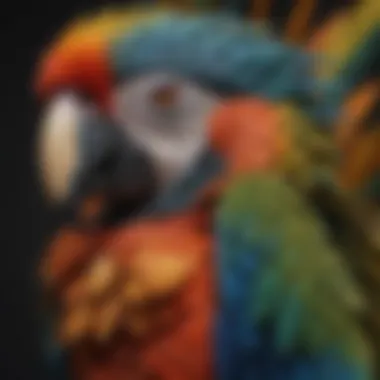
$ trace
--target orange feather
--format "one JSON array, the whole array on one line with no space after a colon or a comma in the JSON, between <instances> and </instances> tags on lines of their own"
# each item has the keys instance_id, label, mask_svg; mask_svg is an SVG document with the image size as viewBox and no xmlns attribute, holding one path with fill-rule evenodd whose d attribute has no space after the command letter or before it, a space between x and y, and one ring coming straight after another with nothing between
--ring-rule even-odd
<instances>
[{"instance_id":1,"label":"orange feather","mask_svg":"<svg viewBox=\"0 0 380 380\"><path fill-rule=\"evenodd\" d=\"M66 307L62 326L72 338L77 338L71 350L71 362L73 378L85 380L106 380L110 379L143 378L148 375L169 380L187 380L212 379L211 367L212 339L211 339L214 304L212 246L210 237L205 229L201 228L199 221L204 219L204 208L199 208L194 211L169 218L153 220L142 220L138 223L121 228L108 238L106 245L102 244L91 249L92 255L71 255L77 240L78 250L85 251L76 236L70 239L73 246L65 239L59 239L50 253L57 259L57 251L62 261L65 253L70 254L64 262L64 267L75 267L77 263L87 259L87 268L82 269L82 273L88 274L89 265L100 254L113 262L127 281L133 278L133 264L136 259L139 269L151 271L151 281L158 274L157 280L167 281L167 276L154 272L155 267L141 261L140 253L166 258L169 254L178 260L193 264L190 268L192 274L185 283L174 281L179 287L172 296L149 303L141 309L137 302L135 309L129 309L122 292L125 286L113 288L112 292L90 299L83 290L86 286L85 276L80 275L70 282L80 287L66 286L56 300ZM135 319L128 311L136 311ZM160 271L166 269L158 266L155 270ZM180 270L182 274L187 275L188 271ZM173 279L173 272L169 277Z\"/></svg>"},{"instance_id":2,"label":"orange feather","mask_svg":"<svg viewBox=\"0 0 380 380\"><path fill-rule=\"evenodd\" d=\"M216 111L211 120L211 132L210 141L214 148L222 154L227 160L229 167L230 174L253 170L263 170L274 166L279 160L286 147L285 135L281 128L282 122L281 115L275 105L258 99L250 98L245 99L234 99L229 101L224 104Z\"/></svg>"}]
</instances>

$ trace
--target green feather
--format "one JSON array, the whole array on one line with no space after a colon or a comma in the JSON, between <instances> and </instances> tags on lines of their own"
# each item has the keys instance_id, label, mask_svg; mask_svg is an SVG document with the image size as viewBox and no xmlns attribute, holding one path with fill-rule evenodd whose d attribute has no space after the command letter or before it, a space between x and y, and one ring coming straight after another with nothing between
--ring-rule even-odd
<instances>
[{"instance_id":1,"label":"green feather","mask_svg":"<svg viewBox=\"0 0 380 380\"><path fill-rule=\"evenodd\" d=\"M258 283L254 288L254 292L255 290L258 296L254 299L258 299L258 303L254 305L253 310L253 317L257 320L261 320L267 317L274 308L276 304L280 301L279 297L282 284L275 268L271 270L266 271Z\"/></svg>"},{"instance_id":2,"label":"green feather","mask_svg":"<svg viewBox=\"0 0 380 380\"><path fill-rule=\"evenodd\" d=\"M250 308L254 311L252 320L259 323L268 318L275 321L277 348L282 351L305 347L312 351L317 351L325 347L336 347L345 355L356 360L369 361L369 352L357 319L362 310L364 300L350 271L340 259L339 249L331 243L327 228L307 200L296 186L292 186L276 173L258 173L248 175L235 181L226 193L220 207L219 217L224 226L228 226L237 233L244 230L243 236L255 247L267 245L271 249L264 250L259 260L261 273L259 277L252 280L252 299L258 300ZM251 234L246 231L252 230Z\"/></svg>"},{"instance_id":3,"label":"green feather","mask_svg":"<svg viewBox=\"0 0 380 380\"><path fill-rule=\"evenodd\" d=\"M298 338L299 334L299 323L302 317L302 307L299 295L297 291L295 290L282 300L282 305L283 309L281 313L280 311L277 318L276 340L276 344L281 352L286 352L292 349L297 343Z\"/></svg>"}]
</instances>

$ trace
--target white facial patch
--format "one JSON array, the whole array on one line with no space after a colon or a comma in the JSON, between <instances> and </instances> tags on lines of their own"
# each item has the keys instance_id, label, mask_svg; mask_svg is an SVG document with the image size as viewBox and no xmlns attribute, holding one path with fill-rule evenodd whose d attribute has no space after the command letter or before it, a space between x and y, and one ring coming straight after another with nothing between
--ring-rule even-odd
<instances>
[{"instance_id":1,"label":"white facial patch","mask_svg":"<svg viewBox=\"0 0 380 380\"><path fill-rule=\"evenodd\" d=\"M127 136L131 139L151 157L158 173L162 186L169 186L187 173L194 165L204 151L207 145L207 127L209 116L219 101L217 96L208 92L195 84L172 75L157 73L144 76L131 80L117 88L114 95L114 116L118 124L122 126Z\"/></svg>"}]
</instances>

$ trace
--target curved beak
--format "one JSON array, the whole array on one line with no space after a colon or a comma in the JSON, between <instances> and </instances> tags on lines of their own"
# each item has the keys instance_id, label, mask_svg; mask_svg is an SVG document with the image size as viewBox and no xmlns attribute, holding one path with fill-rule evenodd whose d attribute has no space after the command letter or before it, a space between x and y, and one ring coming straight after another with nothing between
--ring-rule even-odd
<instances>
[{"instance_id":1,"label":"curved beak","mask_svg":"<svg viewBox=\"0 0 380 380\"><path fill-rule=\"evenodd\" d=\"M99 222L99 218L108 219L105 215L111 213L110 209L117 205L120 212L121 204L128 205L124 217L133 215L154 197L156 189L156 180L155 171L149 157L129 140L120 128L85 106L78 98L70 94L64 94L53 100L48 108L42 123L39 142L39 165L44 187L48 196L55 204L65 208L69 208L76 219L89 216L82 213L87 201L95 197L99 200L98 209L90 212L92 221Z\"/></svg>"}]
</instances>

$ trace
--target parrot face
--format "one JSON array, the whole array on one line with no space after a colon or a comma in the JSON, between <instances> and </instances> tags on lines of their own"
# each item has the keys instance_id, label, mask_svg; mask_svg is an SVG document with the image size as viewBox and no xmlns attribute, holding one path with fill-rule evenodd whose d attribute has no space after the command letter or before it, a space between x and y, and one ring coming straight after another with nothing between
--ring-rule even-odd
<instances>
[{"instance_id":1,"label":"parrot face","mask_svg":"<svg viewBox=\"0 0 380 380\"><path fill-rule=\"evenodd\" d=\"M57 93L47 107L41 139L40 150L45 183L52 197L58 201L79 202L87 196L99 193L117 199L127 200L138 211L157 195L169 188L187 174L206 150L208 143L207 129L209 116L218 103L218 98L190 81L169 74L151 73L137 78L117 86L112 92L112 108L107 117L102 116L94 105L72 92ZM127 205L128 213L134 212Z\"/></svg>"},{"instance_id":2,"label":"parrot face","mask_svg":"<svg viewBox=\"0 0 380 380\"><path fill-rule=\"evenodd\" d=\"M121 14L116 13L97 16L70 26L46 54L37 73L37 92L46 104L40 138L40 160L45 186L56 203L73 210L75 222L101 224L101 228L83 230L65 224L44 257L41 275L43 284L53 300L53 317L57 316L59 351L53 355L54 379L64 366L73 364L80 379L158 378L167 380L222 379L335 379L374 380L371 346L379 335L376 301L380 290L376 272L378 251L363 231L359 207L335 183L336 148L314 126L331 123L342 99L355 84L358 71L367 70L378 57L364 54L373 41L378 45L378 27L369 34L370 43L349 58L346 68L327 87L314 77L309 53L275 39L267 30L232 17L149 12ZM379 1L370 0L361 17L371 20ZM118 228L102 228L120 219L129 221ZM348 165L347 174L358 174L358 165ZM371 144L371 161L377 148ZM348 25L361 23L348 18Z\"/></svg>"},{"instance_id":3,"label":"parrot face","mask_svg":"<svg viewBox=\"0 0 380 380\"><path fill-rule=\"evenodd\" d=\"M273 39L262 31L233 18L176 14L166 14L157 18L148 12L142 18L132 15L134 23L124 16L104 16L69 29L45 55L37 72L37 91L47 105L40 136L40 164L46 189L55 202L76 211L85 199L96 197L103 208L98 214L113 215L115 210L124 217L136 215L150 205L174 203L180 194L189 193L179 202L183 207L227 165L230 171L245 170L255 165L265 165L275 157L278 146L277 138L273 139L273 130L259 122L253 128L251 123L267 108L251 96L256 93L269 100L284 99L295 99L310 90L309 60L306 55ZM210 157L218 162L209 165ZM105 220L114 218L102 215Z\"/></svg>"}]
</instances>

